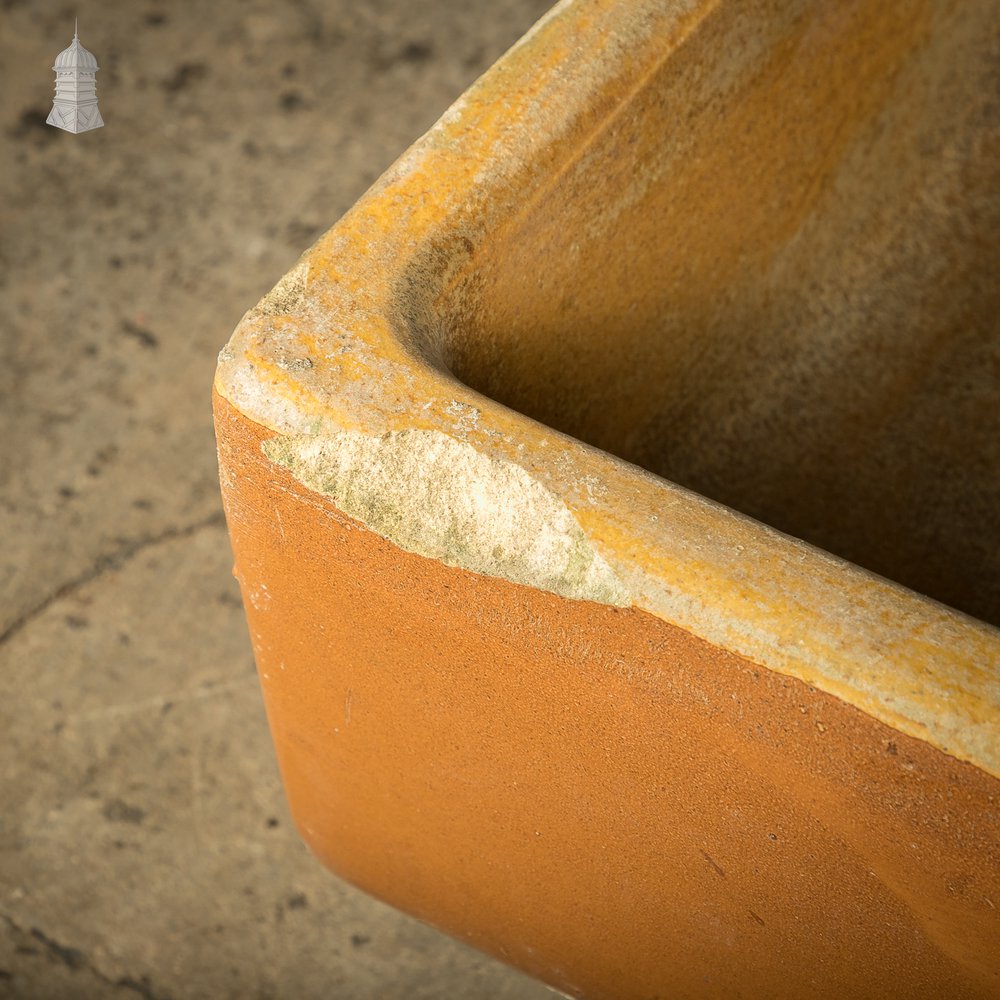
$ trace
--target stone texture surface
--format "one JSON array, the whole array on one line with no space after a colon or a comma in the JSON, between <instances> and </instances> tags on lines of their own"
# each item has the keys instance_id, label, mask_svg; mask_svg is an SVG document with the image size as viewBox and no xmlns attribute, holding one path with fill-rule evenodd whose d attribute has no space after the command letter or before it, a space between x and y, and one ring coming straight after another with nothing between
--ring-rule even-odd
<instances>
[{"instance_id":1,"label":"stone texture surface","mask_svg":"<svg viewBox=\"0 0 1000 1000\"><path fill-rule=\"evenodd\" d=\"M51 102L52 58L63 46L77 9L62 3L5 2L0 17L0 80L5 95L0 152L0 601L0 997L255 997L542 997L549 991L336 881L310 857L290 825L275 768L221 515L208 394L217 350L239 318L417 135L548 6L545 0L470 5L456 0L384 0L363 4L327 3L111 4L79 10L81 29L101 63L99 91L107 128L76 137L43 124Z\"/></svg>"}]
</instances>

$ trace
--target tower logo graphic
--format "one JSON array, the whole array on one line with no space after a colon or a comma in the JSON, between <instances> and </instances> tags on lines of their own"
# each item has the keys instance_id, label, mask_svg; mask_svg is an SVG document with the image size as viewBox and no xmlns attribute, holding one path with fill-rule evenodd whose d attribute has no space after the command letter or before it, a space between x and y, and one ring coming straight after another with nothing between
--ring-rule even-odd
<instances>
[{"instance_id":1,"label":"tower logo graphic","mask_svg":"<svg viewBox=\"0 0 1000 1000\"><path fill-rule=\"evenodd\" d=\"M56 77L54 102L46 123L76 134L104 126L97 102L95 77L99 67L95 56L80 44L76 26L72 43L56 57L53 67Z\"/></svg>"}]
</instances>

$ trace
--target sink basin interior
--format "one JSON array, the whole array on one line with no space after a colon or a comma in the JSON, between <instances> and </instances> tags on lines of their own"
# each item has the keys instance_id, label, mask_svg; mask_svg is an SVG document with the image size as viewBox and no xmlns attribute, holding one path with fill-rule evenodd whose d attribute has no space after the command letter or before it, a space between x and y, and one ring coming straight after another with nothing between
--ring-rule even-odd
<instances>
[{"instance_id":1,"label":"sink basin interior","mask_svg":"<svg viewBox=\"0 0 1000 1000\"><path fill-rule=\"evenodd\" d=\"M962 10L943 23L931 4L825 5L764 23L709 16L651 72L633 80L625 59L618 103L596 130L584 133L539 195L515 209L438 297L443 362L462 382L518 411L985 621L1000 625L1000 401L998 139L989 103L999 81L984 14Z\"/></svg>"}]
</instances>

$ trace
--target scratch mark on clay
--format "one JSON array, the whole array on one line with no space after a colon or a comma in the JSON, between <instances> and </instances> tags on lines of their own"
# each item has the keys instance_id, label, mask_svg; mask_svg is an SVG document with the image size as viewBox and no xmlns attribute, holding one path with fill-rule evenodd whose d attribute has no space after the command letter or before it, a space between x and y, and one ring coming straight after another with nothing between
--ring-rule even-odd
<instances>
[{"instance_id":1,"label":"scratch mark on clay","mask_svg":"<svg viewBox=\"0 0 1000 1000\"><path fill-rule=\"evenodd\" d=\"M350 724L352 707L353 693L352 689L348 689L345 700L345 726Z\"/></svg>"},{"instance_id":2,"label":"scratch mark on clay","mask_svg":"<svg viewBox=\"0 0 1000 1000\"><path fill-rule=\"evenodd\" d=\"M726 879L726 874L722 867L705 851L701 850L700 852L705 859L721 878Z\"/></svg>"}]
</instances>

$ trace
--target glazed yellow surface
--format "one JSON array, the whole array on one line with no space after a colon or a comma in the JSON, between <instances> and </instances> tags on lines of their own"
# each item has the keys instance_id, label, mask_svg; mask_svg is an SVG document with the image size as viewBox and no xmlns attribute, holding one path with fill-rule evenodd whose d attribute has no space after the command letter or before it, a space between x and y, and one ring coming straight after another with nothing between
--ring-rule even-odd
<instances>
[{"instance_id":1,"label":"glazed yellow surface","mask_svg":"<svg viewBox=\"0 0 1000 1000\"><path fill-rule=\"evenodd\" d=\"M747 506L802 538L845 501L809 488L830 466L857 471L856 509L890 544L850 549L860 535L831 536L847 554L896 576L892 557L914 532L892 535L899 484L883 471L884 456L919 447L934 436L914 416L912 436L877 437L929 378L974 334L977 352L996 346L988 268L995 154L984 100L967 110L966 89L988 94L988 11L947 14L929 2L823 9L808 4L638 3L578 2L560 4L441 119L243 320L221 357L215 387L236 408L286 441L329 443L327 458L346 439L382 466L389 434L419 430L431 449L438 434L484 456L489 483L505 482L515 505L523 472L547 500L525 508L524 535L552 527L552 497L567 508L593 551L631 603L718 646L828 692L897 729L1000 777L1000 635L995 628L732 509ZM805 469L754 495L755 471L774 456L777 469L791 469L805 444L812 396L842 417L832 452L801 459ZM832 384L788 390L789 374L827 372L866 343L876 345L859 370L883 364L887 383L839 374ZM906 351L882 351L892 325L870 299L882 291L906 317ZM981 434L997 404L987 389L961 399L968 434ZM969 602L989 599L994 552L966 568ZM701 487L732 469L727 507L670 481ZM978 227L958 251L947 218L955 199L961 224ZM942 596L957 603L965 584L942 561ZM747 369L755 374L746 385L712 396L717 380ZM725 433L734 414L760 426L751 439ZM919 271L929 259L941 259L937 283ZM967 71L961 86L944 70L958 59ZM920 583L920 551L902 569ZM421 554L420 531L407 531L406 547ZM937 159L917 147L940 136ZM890 171L888 180L873 179L873 163ZM987 498L996 478L973 484ZM478 570L503 575L503 559ZM745 306L757 320L736 324ZM320 489L315 466L302 474ZM463 489L457 477L438 492Z\"/></svg>"}]
</instances>

